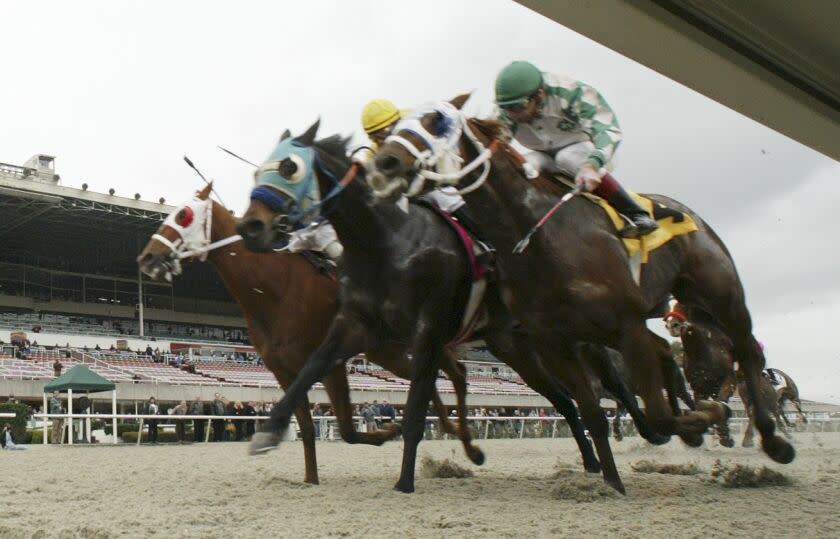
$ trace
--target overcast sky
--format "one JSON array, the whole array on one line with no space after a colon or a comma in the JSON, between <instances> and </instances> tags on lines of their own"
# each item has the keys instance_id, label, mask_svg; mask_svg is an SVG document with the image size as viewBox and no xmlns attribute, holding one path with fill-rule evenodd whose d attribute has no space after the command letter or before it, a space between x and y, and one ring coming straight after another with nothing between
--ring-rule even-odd
<instances>
[{"instance_id":1,"label":"overcast sky","mask_svg":"<svg viewBox=\"0 0 840 539\"><path fill-rule=\"evenodd\" d=\"M626 135L616 156L616 176L633 190L667 194L695 208L716 230L731 250L746 288L758 338L766 343L768 363L793 375L805 398L840 402L840 355L834 342L840 321L840 258L836 248L840 226L840 164L666 78L511 1L344 2L310 1L46 2L27 0L0 3L0 66L0 162L20 164L35 153L54 154L63 185L77 187L87 181L91 190L105 192L113 186L119 194L175 203L188 199L202 183L180 160L185 153L216 183L225 203L242 214L252 179L250 168L215 149L221 144L252 160L261 162L286 127L299 134L320 115L323 134L354 134L361 144L360 109L371 98L386 97L405 107L473 90L468 112L481 115L491 111L493 81L498 70L513 59L528 59L547 71L563 72L598 87L616 112Z\"/></svg>"}]
</instances>

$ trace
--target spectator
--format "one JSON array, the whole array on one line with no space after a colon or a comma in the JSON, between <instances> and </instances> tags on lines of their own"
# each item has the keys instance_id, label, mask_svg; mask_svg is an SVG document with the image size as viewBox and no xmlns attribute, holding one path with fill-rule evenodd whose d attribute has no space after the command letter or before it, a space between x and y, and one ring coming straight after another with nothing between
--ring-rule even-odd
<instances>
[{"instance_id":1,"label":"spectator","mask_svg":"<svg viewBox=\"0 0 840 539\"><path fill-rule=\"evenodd\" d=\"M233 420L234 428L234 441L241 441L245 436L244 421L240 420ZM232 411L232 415L237 416L241 416L245 415L244 407L241 402L238 401L234 403Z\"/></svg>"},{"instance_id":2,"label":"spectator","mask_svg":"<svg viewBox=\"0 0 840 539\"><path fill-rule=\"evenodd\" d=\"M196 419L193 421L194 433L194 441L197 442L204 441L205 437L205 420ZM196 396L194 401L190 404L189 415L204 415L204 404L201 402L200 397Z\"/></svg>"},{"instance_id":3,"label":"spectator","mask_svg":"<svg viewBox=\"0 0 840 539\"><path fill-rule=\"evenodd\" d=\"M255 427L256 421L252 420L244 421L245 431L245 436L249 441L255 432ZM244 408L244 415L251 417L258 415L257 412L257 406L258 406L255 402L251 401L246 404Z\"/></svg>"},{"instance_id":4,"label":"spectator","mask_svg":"<svg viewBox=\"0 0 840 539\"><path fill-rule=\"evenodd\" d=\"M374 432L376 429L376 425L374 407L366 402L364 402L361 410L361 414L366 426L366 432Z\"/></svg>"},{"instance_id":5,"label":"spectator","mask_svg":"<svg viewBox=\"0 0 840 539\"><path fill-rule=\"evenodd\" d=\"M393 406L384 399L380 407L380 411L379 415L383 416L382 423L394 423L396 415Z\"/></svg>"},{"instance_id":6,"label":"spectator","mask_svg":"<svg viewBox=\"0 0 840 539\"><path fill-rule=\"evenodd\" d=\"M56 358L54 364L53 363L54 374L56 378L60 377L62 373L63 365L60 361L60 359Z\"/></svg>"},{"instance_id":7,"label":"spectator","mask_svg":"<svg viewBox=\"0 0 840 539\"><path fill-rule=\"evenodd\" d=\"M214 440L216 442L222 442L225 438L225 423L224 419L215 419L212 421ZM216 392L212 407L212 415L221 416L225 416L225 405L220 394Z\"/></svg>"},{"instance_id":8,"label":"spectator","mask_svg":"<svg viewBox=\"0 0 840 539\"><path fill-rule=\"evenodd\" d=\"M179 443L185 443L185 419L176 419L174 420L176 427L176 436ZM188 406L186 400L182 400L177 406L172 409L172 415L187 415L188 411Z\"/></svg>"},{"instance_id":9,"label":"spectator","mask_svg":"<svg viewBox=\"0 0 840 539\"><path fill-rule=\"evenodd\" d=\"M148 429L148 444L157 444L158 432L158 419L147 419ZM154 397L151 396L145 407L144 414L149 415L159 415L159 407ZM137 434L141 436L142 432Z\"/></svg>"},{"instance_id":10,"label":"spectator","mask_svg":"<svg viewBox=\"0 0 840 539\"><path fill-rule=\"evenodd\" d=\"M16 444L13 432L12 432L10 423L5 423L2 432L0 435L0 445L3 449L8 450L22 450L27 448Z\"/></svg>"},{"instance_id":11,"label":"spectator","mask_svg":"<svg viewBox=\"0 0 840 539\"><path fill-rule=\"evenodd\" d=\"M64 418L54 418L52 421L52 436L51 443L56 444L60 444L62 440L62 436L64 424ZM60 394L58 390L55 390L49 404L49 408L50 414L63 414L64 412L60 398Z\"/></svg>"}]
</instances>

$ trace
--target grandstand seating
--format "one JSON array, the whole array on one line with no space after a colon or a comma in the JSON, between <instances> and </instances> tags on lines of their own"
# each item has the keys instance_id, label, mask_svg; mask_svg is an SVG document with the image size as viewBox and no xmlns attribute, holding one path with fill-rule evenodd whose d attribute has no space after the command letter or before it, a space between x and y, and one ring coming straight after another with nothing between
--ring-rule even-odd
<instances>
[{"instance_id":1,"label":"grandstand seating","mask_svg":"<svg viewBox=\"0 0 840 539\"><path fill-rule=\"evenodd\" d=\"M155 362L153 358L128 351L74 351L71 358L65 358L66 350L49 350L40 347L27 351L26 359L17 359L7 355L0 355L0 378L35 379L50 379L54 377L53 363L57 358L64 365L64 372L81 362L108 380L120 383L160 383L182 385L208 385L262 387L280 387L273 375L266 367L256 364L221 360L193 360L195 374L166 362ZM410 382L372 364L363 367L353 366L348 373L349 388L354 391L407 392ZM532 396L537 394L519 380L502 377L497 375L474 374L467 377L468 392L476 394L502 394ZM452 383L441 375L435 382L440 393L455 393ZM320 382L313 386L317 389L324 388Z\"/></svg>"}]
</instances>

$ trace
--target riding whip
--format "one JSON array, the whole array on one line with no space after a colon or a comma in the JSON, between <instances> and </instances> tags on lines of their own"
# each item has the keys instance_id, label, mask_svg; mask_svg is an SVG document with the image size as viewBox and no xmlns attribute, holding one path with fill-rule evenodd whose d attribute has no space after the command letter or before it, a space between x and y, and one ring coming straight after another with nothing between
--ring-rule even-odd
<instances>
[{"instance_id":1,"label":"riding whip","mask_svg":"<svg viewBox=\"0 0 840 539\"><path fill-rule=\"evenodd\" d=\"M582 186L577 186L562 197L528 232L523 239L517 243L513 250L513 254L520 254L526 249L530 242L531 237L541 228L560 207L574 197L582 192Z\"/></svg>"},{"instance_id":2,"label":"riding whip","mask_svg":"<svg viewBox=\"0 0 840 539\"><path fill-rule=\"evenodd\" d=\"M229 150L223 147L217 145L217 148L242 161L254 167L255 168L259 168L259 166L248 160Z\"/></svg>"},{"instance_id":3,"label":"riding whip","mask_svg":"<svg viewBox=\"0 0 840 539\"><path fill-rule=\"evenodd\" d=\"M227 207L222 200L218 192L212 186L212 182L207 179L197 168L189 158L184 154L183 158L186 163L191 168L201 177L204 182L211 186L211 190L215 193L219 200L222 206Z\"/></svg>"}]
</instances>

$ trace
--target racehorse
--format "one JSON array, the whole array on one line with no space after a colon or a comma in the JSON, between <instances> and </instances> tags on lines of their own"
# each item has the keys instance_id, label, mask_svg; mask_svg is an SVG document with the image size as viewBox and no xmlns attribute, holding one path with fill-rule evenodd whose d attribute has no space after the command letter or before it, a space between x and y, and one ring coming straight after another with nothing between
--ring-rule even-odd
<instances>
[{"instance_id":1,"label":"racehorse","mask_svg":"<svg viewBox=\"0 0 840 539\"><path fill-rule=\"evenodd\" d=\"M734 369L734 352L732 343L714 319L699 309L679 305L671 314L678 314L666 321L666 326L673 336L679 336L683 345L685 373L697 399L713 398L727 403L737 389L745 408L748 419L742 446L752 447L754 412L745 382ZM783 422L789 427L793 426L784 414L783 407L786 400L793 402L803 422L808 422L802 412L797 387L789 375L775 368L766 368L760 383L760 395L781 430L785 432ZM716 425L722 446L731 447L735 444L730 436L727 420ZM780 385L782 380L784 386L774 390L773 385Z\"/></svg>"},{"instance_id":2,"label":"racehorse","mask_svg":"<svg viewBox=\"0 0 840 539\"><path fill-rule=\"evenodd\" d=\"M682 304L696 306L715 317L731 340L750 395L757 396L765 360L751 329L752 325L740 279L728 251L712 229L686 206L662 196L650 196L654 201L694 217L699 230L675 238L651 253L638 287L629 269L629 257L604 211L564 186L553 187L551 179L543 178L534 186L527 180L519 158L505 141L506 131L498 122L467 119L458 111L469 95L421 108L401 122L379 150L369 177L376 194L395 200L400 193L421 194L428 178L460 186L482 236L497 247L499 263L506 276L504 295L513 312L540 345L540 355L546 360L549 352L568 347L570 341L596 342L619 350L630 365L652 426L662 434L677 434L690 443L696 443L696 436L723 418L726 407L707 401L698 402L699 411L678 416L669 408L661 391L670 374L662 369L669 351L660 345L645 326L646 317L672 293ZM795 455L792 445L777 434L765 404L755 398L757 424L765 453L778 462L790 463ZM546 222L527 251L514 253L518 241L559 202L548 191L564 192L564 206ZM606 436L606 419L592 416L598 427L589 427L594 437Z\"/></svg>"},{"instance_id":3,"label":"racehorse","mask_svg":"<svg viewBox=\"0 0 840 539\"><path fill-rule=\"evenodd\" d=\"M467 256L456 235L433 209L413 204L404 209L389 203L374 203L363 168L346 158L346 142L335 136L315 142L317 122L305 133L289 141L283 153L275 150L272 161L258 169L258 183L262 171L277 172L252 191L252 201L238 228L248 247L264 251L303 209L291 194L311 172L322 193L320 213L328 216L344 248L341 264L340 308L325 339L309 360L282 400L272 411L271 419L252 442L253 453L275 448L287 424L292 409L328 368L349 358L365 345L372 350L385 343L397 343L414 352L410 390L403 423L404 449L401 473L395 489L413 493L416 451L423 432L425 411L438 367L459 327L472 280ZM508 314L491 283L485 300L489 324L482 334L491 353L514 368L528 385L548 398L567 419L583 457L585 470L594 472L600 469L573 404L564 389L534 356L531 345ZM628 400L636 399L626 390ZM588 386L590 379L580 378Z\"/></svg>"},{"instance_id":4,"label":"racehorse","mask_svg":"<svg viewBox=\"0 0 840 539\"><path fill-rule=\"evenodd\" d=\"M779 377L785 384L776 390L778 407L781 413L781 417L789 427L793 426L784 414L784 405L787 400L794 404L798 414L803 423L808 423L807 418L802 411L798 388L790 376L778 369L772 368L766 369L771 382L774 386L779 384Z\"/></svg>"},{"instance_id":5,"label":"racehorse","mask_svg":"<svg viewBox=\"0 0 840 539\"><path fill-rule=\"evenodd\" d=\"M734 353L732 342L720 326L711 316L699 309L681 304L666 316L666 326L671 335L679 338L683 348L683 366L687 380L694 393L695 399L714 399L727 404L736 390L737 382L736 378ZM734 443L730 435L727 418L714 426L722 446L733 447Z\"/></svg>"},{"instance_id":6,"label":"racehorse","mask_svg":"<svg viewBox=\"0 0 840 539\"><path fill-rule=\"evenodd\" d=\"M154 279L170 279L181 272L180 260L207 259L216 267L228 291L238 303L247 323L251 341L284 390L288 388L307 358L322 340L337 309L337 285L333 279L319 271L302 254L280 253L254 253L244 248L240 242L202 253L203 249L236 235L237 220L220 204L209 198L212 186L208 184L193 200L180 206L171 214L145 247L138 258L139 269ZM342 437L346 442L379 445L399 434L398 426L370 433L357 432L354 427L347 375L343 364L330 369L323 382L332 403ZM304 445L305 461L305 482L318 484L315 445L315 432L308 401L304 398L295 411ZM411 367L407 356L385 348L368 351L368 359L404 378L410 377ZM466 379L460 363L446 363L442 367L452 381L460 409L465 407ZM446 409L435 391L433 400L445 431L462 439L466 427L455 429L449 421ZM468 453L474 451L467 439L465 443Z\"/></svg>"}]
</instances>

